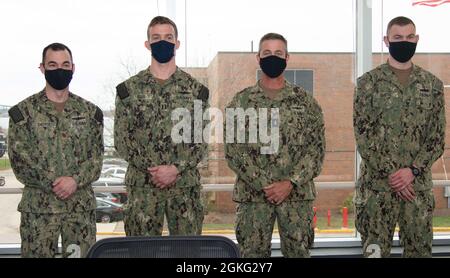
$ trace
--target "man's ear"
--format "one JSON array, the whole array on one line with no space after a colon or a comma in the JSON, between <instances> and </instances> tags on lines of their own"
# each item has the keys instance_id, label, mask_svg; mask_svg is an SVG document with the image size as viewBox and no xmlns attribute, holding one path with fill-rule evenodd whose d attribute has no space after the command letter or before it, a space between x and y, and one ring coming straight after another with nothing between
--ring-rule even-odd
<instances>
[{"instance_id":1,"label":"man's ear","mask_svg":"<svg viewBox=\"0 0 450 278\"><path fill-rule=\"evenodd\" d=\"M75 64L72 64L72 72L75 73Z\"/></svg>"},{"instance_id":2,"label":"man's ear","mask_svg":"<svg viewBox=\"0 0 450 278\"><path fill-rule=\"evenodd\" d=\"M259 52L255 55L256 57L256 61L257 59L258 64L260 64L260 59Z\"/></svg>"},{"instance_id":3,"label":"man's ear","mask_svg":"<svg viewBox=\"0 0 450 278\"><path fill-rule=\"evenodd\" d=\"M387 36L383 36L385 37L383 39L386 47L389 47L389 41Z\"/></svg>"},{"instance_id":4,"label":"man's ear","mask_svg":"<svg viewBox=\"0 0 450 278\"><path fill-rule=\"evenodd\" d=\"M286 62L288 62L290 57L290 56L287 52L286 57Z\"/></svg>"},{"instance_id":5,"label":"man's ear","mask_svg":"<svg viewBox=\"0 0 450 278\"><path fill-rule=\"evenodd\" d=\"M416 38L416 43L418 43L419 39L419 35L417 33Z\"/></svg>"},{"instance_id":6,"label":"man's ear","mask_svg":"<svg viewBox=\"0 0 450 278\"><path fill-rule=\"evenodd\" d=\"M44 64L42 63L41 62L39 68L42 74L46 73L45 72Z\"/></svg>"},{"instance_id":7,"label":"man's ear","mask_svg":"<svg viewBox=\"0 0 450 278\"><path fill-rule=\"evenodd\" d=\"M144 46L145 44L145 48L147 48L150 52L151 50L150 43L147 39L147 41L145 41Z\"/></svg>"},{"instance_id":8,"label":"man's ear","mask_svg":"<svg viewBox=\"0 0 450 278\"><path fill-rule=\"evenodd\" d=\"M175 49L178 50L180 46L180 42L181 41L177 40L175 45Z\"/></svg>"}]
</instances>

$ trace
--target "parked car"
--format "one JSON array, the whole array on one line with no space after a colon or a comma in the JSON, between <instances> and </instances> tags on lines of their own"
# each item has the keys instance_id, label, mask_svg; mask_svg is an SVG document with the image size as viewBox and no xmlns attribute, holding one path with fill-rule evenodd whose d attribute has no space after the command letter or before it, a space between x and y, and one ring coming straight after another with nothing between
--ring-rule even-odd
<instances>
[{"instance_id":1,"label":"parked car","mask_svg":"<svg viewBox=\"0 0 450 278\"><path fill-rule=\"evenodd\" d=\"M6 152L6 147L1 141L0 143L0 157L2 157Z\"/></svg>"},{"instance_id":2,"label":"parked car","mask_svg":"<svg viewBox=\"0 0 450 278\"><path fill-rule=\"evenodd\" d=\"M108 158L103 160L103 165L102 170L105 170L112 167L118 167L127 168L128 164L125 160L116 158Z\"/></svg>"},{"instance_id":3,"label":"parked car","mask_svg":"<svg viewBox=\"0 0 450 278\"><path fill-rule=\"evenodd\" d=\"M114 177L118 178L125 179L125 176L127 169L122 167L114 167L116 166L112 167L102 170L101 175L103 177Z\"/></svg>"},{"instance_id":4,"label":"parked car","mask_svg":"<svg viewBox=\"0 0 450 278\"><path fill-rule=\"evenodd\" d=\"M121 197L119 193L100 192L99 192L96 192L95 195L96 198L100 198L100 199L109 201L115 203L120 203Z\"/></svg>"},{"instance_id":5,"label":"parked car","mask_svg":"<svg viewBox=\"0 0 450 278\"><path fill-rule=\"evenodd\" d=\"M5 145L4 143L0 141L0 157L3 157L4 153L5 155L6 149ZM4 186L5 184L5 177L1 176L0 177L0 186ZM0 140L3 140L3 135L0 135Z\"/></svg>"},{"instance_id":6,"label":"parked car","mask_svg":"<svg viewBox=\"0 0 450 278\"><path fill-rule=\"evenodd\" d=\"M116 187L125 186L124 181L122 178L112 177L102 177L95 182L91 185L95 188L98 187ZM127 200L127 193L125 192L118 193L116 192L112 192L117 195L120 196L120 203L125 203Z\"/></svg>"},{"instance_id":7,"label":"parked car","mask_svg":"<svg viewBox=\"0 0 450 278\"><path fill-rule=\"evenodd\" d=\"M96 202L97 206L96 211L96 222L101 223L107 223L121 221L123 220L123 209L122 204L118 204L101 198L96 198Z\"/></svg>"}]
</instances>

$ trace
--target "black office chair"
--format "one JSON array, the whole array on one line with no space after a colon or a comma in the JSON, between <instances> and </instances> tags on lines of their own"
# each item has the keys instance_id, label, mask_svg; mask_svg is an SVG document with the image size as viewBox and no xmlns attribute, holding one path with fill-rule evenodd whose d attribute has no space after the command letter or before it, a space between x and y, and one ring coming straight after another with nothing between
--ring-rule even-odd
<instances>
[{"instance_id":1,"label":"black office chair","mask_svg":"<svg viewBox=\"0 0 450 278\"><path fill-rule=\"evenodd\" d=\"M123 237L102 239L95 243L90 249L86 258L240 258L239 251L235 243L228 238L221 236L162 236L160 237Z\"/></svg>"}]
</instances>

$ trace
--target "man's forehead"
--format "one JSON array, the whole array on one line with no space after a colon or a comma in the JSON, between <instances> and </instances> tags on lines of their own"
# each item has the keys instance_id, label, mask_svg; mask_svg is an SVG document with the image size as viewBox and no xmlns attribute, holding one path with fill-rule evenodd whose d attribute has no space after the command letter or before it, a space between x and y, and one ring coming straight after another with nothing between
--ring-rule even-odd
<instances>
[{"instance_id":1,"label":"man's forehead","mask_svg":"<svg viewBox=\"0 0 450 278\"><path fill-rule=\"evenodd\" d=\"M151 29L149 30L151 35L159 34L162 35L170 34L174 35L175 33L174 27L172 25L168 24L157 24L149 28Z\"/></svg>"},{"instance_id":2,"label":"man's forehead","mask_svg":"<svg viewBox=\"0 0 450 278\"><path fill-rule=\"evenodd\" d=\"M67 61L71 62L70 53L66 50L56 50L48 49L46 53L46 62L54 61L57 62L63 62Z\"/></svg>"},{"instance_id":3,"label":"man's forehead","mask_svg":"<svg viewBox=\"0 0 450 278\"><path fill-rule=\"evenodd\" d=\"M413 24L408 24L403 26L397 25L393 25L390 29L389 33L391 34L389 35L398 34L415 34L416 30L414 29L416 29Z\"/></svg>"},{"instance_id":4,"label":"man's forehead","mask_svg":"<svg viewBox=\"0 0 450 278\"><path fill-rule=\"evenodd\" d=\"M285 45L283 41L276 39L272 39L268 40L264 40L261 44L261 48L262 50L267 49L278 49L283 50L285 49Z\"/></svg>"}]
</instances>

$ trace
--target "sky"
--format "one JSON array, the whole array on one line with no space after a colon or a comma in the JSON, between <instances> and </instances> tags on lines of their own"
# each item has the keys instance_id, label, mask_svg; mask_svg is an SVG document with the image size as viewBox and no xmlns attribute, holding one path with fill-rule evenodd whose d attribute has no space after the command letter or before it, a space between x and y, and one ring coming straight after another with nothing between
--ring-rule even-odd
<instances>
[{"instance_id":1,"label":"sky","mask_svg":"<svg viewBox=\"0 0 450 278\"><path fill-rule=\"evenodd\" d=\"M181 44L176 57L178 66L185 66L187 45L187 67L207 66L218 51L250 51L252 40L256 46L261 36L269 32L278 32L288 38L290 52L354 52L355 0L324 0L320 1L302 0L186 0L187 7L185 11L185 0L94 0L89 1L69 0L1 0L0 5L0 32L1 36L0 57L0 105L12 105L41 90L45 84L45 80L38 68L44 46L54 42L62 42L71 48L76 69L70 88L75 93L95 103L103 109L111 108L114 101L114 87L129 76L125 64L133 72L146 68L150 62L151 54L144 46L148 24L155 15L170 15L178 25ZM450 52L450 39L448 34L450 3L435 8L412 6L410 0L373 0L373 51L387 51L382 47L381 40L388 21L395 16L402 15L410 17L415 21L420 39L417 52ZM171 4L175 3L175 9L167 9L167 1Z\"/></svg>"}]
</instances>

